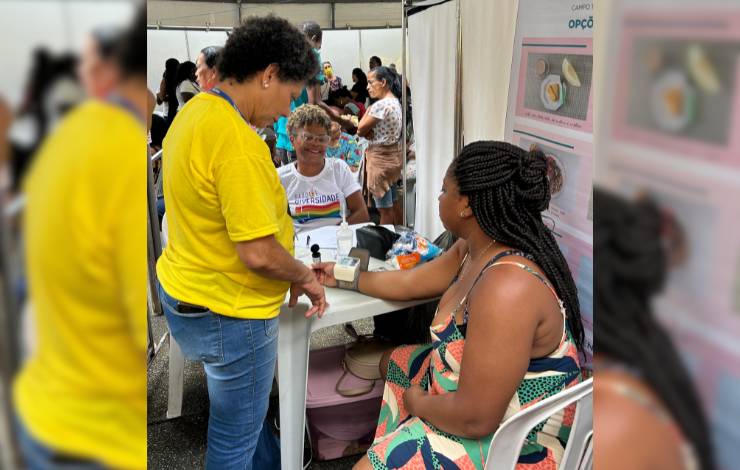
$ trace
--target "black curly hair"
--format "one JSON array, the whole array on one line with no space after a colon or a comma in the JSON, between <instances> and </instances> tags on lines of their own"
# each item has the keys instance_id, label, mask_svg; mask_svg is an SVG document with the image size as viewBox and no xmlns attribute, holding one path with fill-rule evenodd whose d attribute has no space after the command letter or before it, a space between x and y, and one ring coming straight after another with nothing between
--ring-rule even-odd
<instances>
[{"instance_id":1,"label":"black curly hair","mask_svg":"<svg viewBox=\"0 0 740 470\"><path fill-rule=\"evenodd\" d=\"M234 29L229 36L223 49L217 65L219 73L222 79L234 78L240 84L274 63L278 66L278 78L283 81L305 82L319 71L319 64L311 46L302 32L286 20L272 15L260 17L253 16L244 20L241 25Z\"/></svg>"},{"instance_id":2,"label":"black curly hair","mask_svg":"<svg viewBox=\"0 0 740 470\"><path fill-rule=\"evenodd\" d=\"M667 276L667 254L661 235L663 217L659 208L650 200L631 202L595 187L593 197L596 230L594 236L594 255L598 268L594 273L595 314L599 316L595 326L595 353L617 361L636 373L657 394L680 428L684 436L692 443L703 470L713 470L715 466L707 425L698 396L680 357L668 335L653 316L650 301L662 288Z\"/></svg>"},{"instance_id":3,"label":"black curly hair","mask_svg":"<svg viewBox=\"0 0 740 470\"><path fill-rule=\"evenodd\" d=\"M544 272L566 307L568 325L579 350L583 351L584 335L576 287L569 268L551 232L544 224L541 214L549 205L550 196L545 155L540 150L527 151L506 142L478 141L465 146L451 164L448 173L458 183L460 194L468 196L470 207L479 225L485 234L497 241L528 253Z\"/></svg>"},{"instance_id":4,"label":"black curly hair","mask_svg":"<svg viewBox=\"0 0 740 470\"><path fill-rule=\"evenodd\" d=\"M186 61L179 64L177 71L175 83L179 85L186 80L195 81L196 65L191 61Z\"/></svg>"}]
</instances>

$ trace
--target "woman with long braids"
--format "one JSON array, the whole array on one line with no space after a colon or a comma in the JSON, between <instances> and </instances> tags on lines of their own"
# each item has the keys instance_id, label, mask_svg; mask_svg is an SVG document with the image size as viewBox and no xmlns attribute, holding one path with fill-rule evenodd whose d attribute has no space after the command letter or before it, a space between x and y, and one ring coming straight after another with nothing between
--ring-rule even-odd
<instances>
[{"instance_id":1,"label":"woman with long braids","mask_svg":"<svg viewBox=\"0 0 740 470\"><path fill-rule=\"evenodd\" d=\"M627 468L637 470L689 470L696 469L711 470L715 468L707 426L700 403L690 378L670 338L652 315L650 299L662 289L669 266L682 258L681 234L672 218L664 214L650 201L631 202L597 189L593 193L597 229L594 239L594 255L598 268L594 274L596 326L594 412L594 421L600 423L594 451L595 468L606 470Z\"/></svg>"},{"instance_id":2,"label":"woman with long braids","mask_svg":"<svg viewBox=\"0 0 740 470\"><path fill-rule=\"evenodd\" d=\"M387 380L374 443L366 455L356 464L355 469L378 469L410 467L432 469L483 468L493 434L502 422L520 410L582 381L578 355L584 338L576 289L567 265L553 237L540 218L549 203L546 157L540 151L528 152L505 142L480 141L465 146L446 172L439 198L439 213L444 226L461 239L436 260L409 271L363 273L352 283L339 283L339 288L353 288L367 295L393 300L404 300L442 297L430 328L432 344L398 347L382 360L381 371ZM517 469L557 469L573 419L574 407L570 407L537 426L527 437ZM326 286L337 286L332 263L315 264L320 279Z\"/></svg>"}]
</instances>

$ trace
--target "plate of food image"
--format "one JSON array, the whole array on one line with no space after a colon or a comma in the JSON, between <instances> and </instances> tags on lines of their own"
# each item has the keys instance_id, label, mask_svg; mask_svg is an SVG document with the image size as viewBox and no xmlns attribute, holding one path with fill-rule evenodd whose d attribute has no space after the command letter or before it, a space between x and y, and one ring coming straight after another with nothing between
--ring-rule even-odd
<instances>
[{"instance_id":1,"label":"plate of food image","mask_svg":"<svg viewBox=\"0 0 740 470\"><path fill-rule=\"evenodd\" d=\"M551 154L546 154L547 168L547 174L549 182L551 198L553 198L559 195L562 191L565 185L565 178L566 176L563 164L558 159L558 158Z\"/></svg>"},{"instance_id":2,"label":"plate of food image","mask_svg":"<svg viewBox=\"0 0 740 470\"><path fill-rule=\"evenodd\" d=\"M547 110L554 111L558 110L565 103L566 87L559 75L552 74L549 75L542 81L540 94L540 98L544 106Z\"/></svg>"},{"instance_id":3,"label":"plate of food image","mask_svg":"<svg viewBox=\"0 0 740 470\"><path fill-rule=\"evenodd\" d=\"M665 72L656 80L652 87L650 103L653 116L656 124L661 130L674 133L682 131L693 121L695 114L696 94L685 73L681 70L673 69Z\"/></svg>"}]
</instances>

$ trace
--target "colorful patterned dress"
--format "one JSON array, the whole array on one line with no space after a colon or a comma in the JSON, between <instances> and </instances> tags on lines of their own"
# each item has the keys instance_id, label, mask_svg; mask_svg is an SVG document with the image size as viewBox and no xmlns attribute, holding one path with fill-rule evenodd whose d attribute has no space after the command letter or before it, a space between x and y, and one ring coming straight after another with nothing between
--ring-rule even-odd
<instances>
[{"instance_id":1,"label":"colorful patterned dress","mask_svg":"<svg viewBox=\"0 0 740 470\"><path fill-rule=\"evenodd\" d=\"M362 158L362 149L356 137L352 135L342 132L339 139L338 145L335 147L328 147L326 153L326 158L338 158L346 162L350 169L354 172L358 171Z\"/></svg>"},{"instance_id":2,"label":"colorful patterned dress","mask_svg":"<svg viewBox=\"0 0 740 470\"><path fill-rule=\"evenodd\" d=\"M467 320L467 298L484 272L493 266L505 264L515 265L533 274L549 288L560 304L562 314L565 320L565 307L548 281L538 273L522 263L498 260L508 255L527 256L520 252L511 250L499 254L486 264L468 292L444 323L431 327L432 344L405 346L395 349L389 362L382 406L374 442L367 453L374 469L408 468L413 469L483 469L493 434L480 439L468 439L445 433L431 424L407 413L403 400L403 393L412 385L418 384L432 395L456 392L464 349ZM510 402L503 419L507 419L519 411L580 382L582 378L578 360L578 352L572 336L564 321L564 331L559 347L546 357L531 359L524 378ZM575 412L575 405L571 405L535 427L527 437L517 465L517 470L556 470L567 442ZM464 325L456 325L455 313L464 304Z\"/></svg>"}]
</instances>

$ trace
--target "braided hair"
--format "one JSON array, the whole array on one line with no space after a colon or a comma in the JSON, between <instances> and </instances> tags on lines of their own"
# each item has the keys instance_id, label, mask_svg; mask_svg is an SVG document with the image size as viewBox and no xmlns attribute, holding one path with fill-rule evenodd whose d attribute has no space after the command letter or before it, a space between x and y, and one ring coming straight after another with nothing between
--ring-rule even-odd
<instances>
[{"instance_id":1,"label":"braided hair","mask_svg":"<svg viewBox=\"0 0 740 470\"><path fill-rule=\"evenodd\" d=\"M667 275L667 256L661 237L662 218L659 209L650 201L632 203L595 188L593 198L597 229L594 239L594 254L599 268L594 271L595 307L599 317L595 325L597 340L594 353L605 355L635 371L661 399L685 436L692 443L703 470L715 469L707 426L698 397L691 380L670 338L652 315L650 299L661 290Z\"/></svg>"},{"instance_id":2,"label":"braided hair","mask_svg":"<svg viewBox=\"0 0 740 470\"><path fill-rule=\"evenodd\" d=\"M584 336L577 290L568 266L551 232L542 221L541 212L549 206L550 195L545 155L539 150L526 151L507 142L479 141L465 146L451 164L449 172L458 184L460 193L468 197L473 214L484 233L493 239L528 253L541 268L564 303L568 313L567 321L579 351L583 351Z\"/></svg>"}]
</instances>

